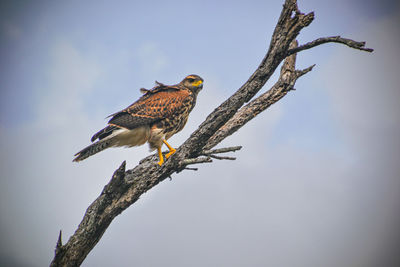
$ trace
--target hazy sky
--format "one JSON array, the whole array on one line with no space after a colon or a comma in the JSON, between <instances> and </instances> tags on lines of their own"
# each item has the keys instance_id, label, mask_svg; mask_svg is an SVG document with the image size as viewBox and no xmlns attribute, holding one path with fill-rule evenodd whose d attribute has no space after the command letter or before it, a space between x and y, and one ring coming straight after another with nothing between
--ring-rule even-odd
<instances>
[{"instance_id":1,"label":"hazy sky","mask_svg":"<svg viewBox=\"0 0 400 267\"><path fill-rule=\"evenodd\" d=\"M235 162L225 161L199 166L199 172L185 171L158 185L114 220L98 244L84 262L82 266L275 266L279 267L400 266L400 107L399 4L395 1L336 1L298 0L302 12L316 11L315 22L301 33L299 40L301 44L323 36L340 35L362 41L376 50L371 54L332 44L299 53L297 63L299 69L317 63L313 71L299 80L294 91L222 144L243 146ZM0 266L47 266L52 259L59 229L63 229L64 243L75 230L89 204L98 196L116 168L125 160L130 169L149 153L147 146L131 149L109 149L80 163L72 163L73 154L90 143L90 136L106 124L104 117L129 105L140 96L139 87L151 88L156 80L168 84L178 83L187 74L195 73L203 77L205 84L185 129L169 141L177 148L215 107L242 85L256 68L266 52L284 0L269 1L1 1L0 6L0 147L1 154L0 205ZM274 83L272 78L263 91Z\"/></svg>"}]
</instances>

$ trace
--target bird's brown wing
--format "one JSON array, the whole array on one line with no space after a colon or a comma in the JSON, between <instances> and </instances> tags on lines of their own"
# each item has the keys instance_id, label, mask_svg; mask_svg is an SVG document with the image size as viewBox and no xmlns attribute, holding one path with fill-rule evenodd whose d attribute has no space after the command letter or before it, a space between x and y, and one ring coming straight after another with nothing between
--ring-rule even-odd
<instances>
[{"instance_id":1,"label":"bird's brown wing","mask_svg":"<svg viewBox=\"0 0 400 267\"><path fill-rule=\"evenodd\" d=\"M132 129L145 125L150 125L167 118L172 118L174 114L181 110L185 101L190 93L188 90L174 87L156 92L147 93L134 103L127 108L113 115L113 117L107 122L111 125L125 128Z\"/></svg>"},{"instance_id":2,"label":"bird's brown wing","mask_svg":"<svg viewBox=\"0 0 400 267\"><path fill-rule=\"evenodd\" d=\"M106 117L107 118L114 117L121 113L126 112L131 109L131 113L138 109L139 109L143 108L139 105L136 105L140 102L142 103L150 97L155 94L161 92L172 92L182 90L182 88L177 85L175 86L168 86L156 81L156 86L151 89L149 89L141 88L140 90L143 94L143 96L137 101L126 108L120 111L114 113Z\"/></svg>"}]
</instances>

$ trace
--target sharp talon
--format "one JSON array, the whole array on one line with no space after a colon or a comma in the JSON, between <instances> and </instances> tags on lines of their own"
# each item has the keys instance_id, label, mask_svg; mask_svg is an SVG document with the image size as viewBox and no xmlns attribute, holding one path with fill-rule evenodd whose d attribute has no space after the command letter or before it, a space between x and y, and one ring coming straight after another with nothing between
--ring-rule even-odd
<instances>
[{"instance_id":1,"label":"sharp talon","mask_svg":"<svg viewBox=\"0 0 400 267\"><path fill-rule=\"evenodd\" d=\"M163 161L160 160L157 164L160 166L162 166L163 162Z\"/></svg>"}]
</instances>

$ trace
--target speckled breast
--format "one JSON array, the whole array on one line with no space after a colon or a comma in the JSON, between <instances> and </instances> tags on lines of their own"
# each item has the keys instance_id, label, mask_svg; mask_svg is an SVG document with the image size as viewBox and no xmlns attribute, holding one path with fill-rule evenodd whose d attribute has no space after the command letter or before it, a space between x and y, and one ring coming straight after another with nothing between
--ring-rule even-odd
<instances>
[{"instance_id":1,"label":"speckled breast","mask_svg":"<svg viewBox=\"0 0 400 267\"><path fill-rule=\"evenodd\" d=\"M184 101L181 106L181 108L174 110L171 114L171 115L161 121L157 124L157 127L164 129L163 131L165 135L166 139L170 138L171 136L180 131L183 129L188 119L189 114L193 108L195 104L195 97L191 93Z\"/></svg>"}]
</instances>

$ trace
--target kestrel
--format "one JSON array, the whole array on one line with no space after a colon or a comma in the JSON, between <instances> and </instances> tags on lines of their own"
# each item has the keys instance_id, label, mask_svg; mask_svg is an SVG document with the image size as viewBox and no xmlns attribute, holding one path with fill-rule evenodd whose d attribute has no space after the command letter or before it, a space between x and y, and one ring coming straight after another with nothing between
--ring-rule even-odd
<instances>
[{"instance_id":1,"label":"kestrel","mask_svg":"<svg viewBox=\"0 0 400 267\"><path fill-rule=\"evenodd\" d=\"M197 75L188 75L179 84L168 86L156 81L156 86L149 90L142 88L140 92L145 93L138 100L126 108L109 116L111 118L105 128L93 135L90 141L95 142L74 155L76 156L73 161L77 162L85 159L109 147L127 147L138 146L148 142L151 151L157 149L159 160L158 164L161 166L164 160L161 149L163 143L168 147L169 151L164 157L168 159L176 150L168 144L166 140L176 133L182 130L186 123L189 115L195 105L197 96L203 85L203 79Z\"/></svg>"}]
</instances>

